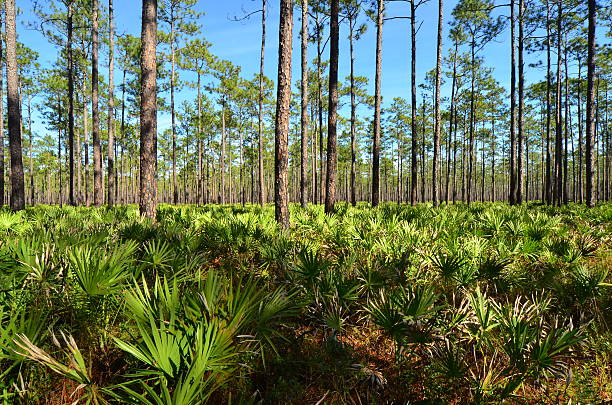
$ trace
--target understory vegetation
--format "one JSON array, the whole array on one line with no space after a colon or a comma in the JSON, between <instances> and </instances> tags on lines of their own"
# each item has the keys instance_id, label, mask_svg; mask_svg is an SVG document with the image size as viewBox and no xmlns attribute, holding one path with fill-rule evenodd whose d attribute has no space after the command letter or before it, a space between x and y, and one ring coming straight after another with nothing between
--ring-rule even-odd
<instances>
[{"instance_id":1,"label":"understory vegetation","mask_svg":"<svg viewBox=\"0 0 612 405\"><path fill-rule=\"evenodd\" d=\"M206 403L385 404L506 403L585 404L612 401L611 350L612 295L611 276L612 204L588 209L579 205L553 207L535 204L511 207L502 203L442 206L384 204L379 207L337 205L335 215L324 215L321 205L304 209L291 205L292 228L282 231L275 221L273 207L245 206L159 206L156 224L139 218L137 206L103 208L33 206L19 213L0 212L0 403L95 404L118 403L185 405Z\"/></svg>"}]
</instances>

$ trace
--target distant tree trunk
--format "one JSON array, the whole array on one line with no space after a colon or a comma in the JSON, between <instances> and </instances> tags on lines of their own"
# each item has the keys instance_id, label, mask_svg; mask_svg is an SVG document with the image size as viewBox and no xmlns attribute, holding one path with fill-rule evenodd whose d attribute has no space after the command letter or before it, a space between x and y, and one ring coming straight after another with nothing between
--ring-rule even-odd
<instances>
[{"instance_id":1,"label":"distant tree trunk","mask_svg":"<svg viewBox=\"0 0 612 405\"><path fill-rule=\"evenodd\" d=\"M108 114L108 138L107 169L108 171L107 204L112 206L115 202L115 188L116 186L114 152L114 132L115 134L114 117L115 110L114 101L114 25L113 0L108 0L109 14L109 91Z\"/></svg>"},{"instance_id":2,"label":"distant tree trunk","mask_svg":"<svg viewBox=\"0 0 612 405\"><path fill-rule=\"evenodd\" d=\"M547 107L546 120L546 188L546 201L548 204L552 204L552 188L550 142L551 118L551 55L550 11L548 0L546 0L546 20L547 34L546 38L547 58L547 75L546 98Z\"/></svg>"},{"instance_id":3,"label":"distant tree trunk","mask_svg":"<svg viewBox=\"0 0 612 405\"><path fill-rule=\"evenodd\" d=\"M93 141L94 179L94 205L99 206L103 204L103 191L102 166L100 132L99 102L98 50L99 41L98 34L98 19L99 7L98 0L93 0L92 23L92 113L93 129L92 127Z\"/></svg>"},{"instance_id":4,"label":"distant tree trunk","mask_svg":"<svg viewBox=\"0 0 612 405\"><path fill-rule=\"evenodd\" d=\"M382 65L382 33L384 21L384 0L377 0L377 31L376 54L375 92L374 128L372 152L372 207L378 206L380 199L380 149L381 127L381 87Z\"/></svg>"},{"instance_id":5,"label":"distant tree trunk","mask_svg":"<svg viewBox=\"0 0 612 405\"><path fill-rule=\"evenodd\" d=\"M226 188L225 183L225 159L226 139L225 106L225 102L226 101L222 100L222 112L221 110L222 118L222 127L221 142L220 165L220 187L219 200L220 204L225 204L225 192ZM231 161L230 163L230 169L231 167Z\"/></svg>"},{"instance_id":6,"label":"distant tree trunk","mask_svg":"<svg viewBox=\"0 0 612 405\"><path fill-rule=\"evenodd\" d=\"M68 133L69 155L69 205L76 205L75 188L74 153L74 65L72 45L73 41L73 5L71 0L66 7L68 7L67 24L67 51L68 61L67 66L68 102L69 106L68 117Z\"/></svg>"},{"instance_id":7,"label":"distant tree trunk","mask_svg":"<svg viewBox=\"0 0 612 405\"><path fill-rule=\"evenodd\" d=\"M350 58L350 78L351 116L350 120L351 152L350 186L350 200L352 205L356 207L356 160L357 156L356 127L356 106L355 87L354 64L355 60L354 51L354 45L355 35L354 31L356 22L356 18L355 14L351 12L349 16L349 28L350 32L349 36Z\"/></svg>"},{"instance_id":8,"label":"distant tree trunk","mask_svg":"<svg viewBox=\"0 0 612 405\"><path fill-rule=\"evenodd\" d=\"M122 84L121 113L121 124L120 133L122 141L126 139L125 134L125 104L126 82L126 70L124 67L123 72ZM123 191L122 189L123 197L123 203L127 203L128 197L127 183L124 178L123 183ZM124 174L124 155L125 145L123 145L121 149L121 157L120 161L121 165L120 171Z\"/></svg>"},{"instance_id":9,"label":"distant tree trunk","mask_svg":"<svg viewBox=\"0 0 612 405\"><path fill-rule=\"evenodd\" d=\"M329 78L328 111L328 127L327 166L326 187L325 210L326 213L333 213L336 197L337 156L337 119L338 97L338 70L339 48L339 0L331 0L330 39L330 55Z\"/></svg>"},{"instance_id":10,"label":"distant tree trunk","mask_svg":"<svg viewBox=\"0 0 612 405\"><path fill-rule=\"evenodd\" d=\"M467 203L470 204L472 200L472 177L474 161L474 134L475 112L475 93L474 95L475 87L475 39L472 37L471 46L471 70L470 103L469 142L469 153L468 160L469 158L467 180Z\"/></svg>"},{"instance_id":11,"label":"distant tree trunk","mask_svg":"<svg viewBox=\"0 0 612 405\"><path fill-rule=\"evenodd\" d=\"M5 205L5 151L4 144L5 146L4 129L4 103L2 103L4 86L3 82L4 74L3 41L0 40L0 208ZM4 8L4 4L0 2L0 34L2 31Z\"/></svg>"},{"instance_id":12,"label":"distant tree trunk","mask_svg":"<svg viewBox=\"0 0 612 405\"><path fill-rule=\"evenodd\" d=\"M563 134L564 141L563 164L563 204L568 204L569 200L569 191L568 187L569 173L568 169L569 167L568 161L569 157L568 148L568 142L570 127L569 122L570 118L569 89L569 80L568 59L567 32L566 32L564 52L564 68L565 72L564 81L564 108L565 112L564 121L564 136Z\"/></svg>"},{"instance_id":13,"label":"distant tree trunk","mask_svg":"<svg viewBox=\"0 0 612 405\"><path fill-rule=\"evenodd\" d=\"M260 56L259 88L258 109L258 160L259 202L261 205L265 205L266 200L264 176L263 147L263 120L264 78L264 61L266 37L266 4L267 0L262 0L262 18L261 22L262 30Z\"/></svg>"},{"instance_id":14,"label":"distant tree trunk","mask_svg":"<svg viewBox=\"0 0 612 405\"><path fill-rule=\"evenodd\" d=\"M563 174L562 170L563 166L562 157L562 100L561 73L562 68L561 39L562 5L561 0L557 0L558 5L557 18L557 63L556 86L556 104L555 127L555 180L553 198L555 204L560 205L562 201L562 188Z\"/></svg>"},{"instance_id":15,"label":"distant tree trunk","mask_svg":"<svg viewBox=\"0 0 612 405\"><path fill-rule=\"evenodd\" d=\"M140 215L155 221L156 216L157 194L157 158L157 96L156 81L157 73L156 56L157 34L157 0L143 0L142 13L142 28L141 39L142 43L141 60L141 88L140 135Z\"/></svg>"},{"instance_id":16,"label":"distant tree trunk","mask_svg":"<svg viewBox=\"0 0 612 405\"><path fill-rule=\"evenodd\" d=\"M578 178L577 183L578 191L577 189L578 199L579 203L582 204L584 195L583 190L583 180L584 176L583 171L583 137L582 114L582 101L581 97L582 77L582 73L581 69L582 65L582 62L580 57L577 58L578 68L577 99L577 108L578 142Z\"/></svg>"},{"instance_id":17,"label":"distant tree trunk","mask_svg":"<svg viewBox=\"0 0 612 405\"><path fill-rule=\"evenodd\" d=\"M515 0L510 0L510 14L511 50L511 75L510 118L510 149L509 153L510 157L510 183L509 202L512 206L515 204L516 192L516 164L515 160L516 154L516 74L516 63L515 30Z\"/></svg>"},{"instance_id":18,"label":"distant tree trunk","mask_svg":"<svg viewBox=\"0 0 612 405\"><path fill-rule=\"evenodd\" d=\"M587 67L587 89L586 112L586 203L589 208L595 205L593 185L594 168L593 163L594 158L593 156L594 136L595 128L593 124L595 123L594 111L595 97L594 79L595 75L595 54L596 32L596 4L595 0L588 0L588 44Z\"/></svg>"},{"instance_id":19,"label":"distant tree trunk","mask_svg":"<svg viewBox=\"0 0 612 405\"><path fill-rule=\"evenodd\" d=\"M16 13L14 0L6 0L6 37L7 89L8 125L11 174L10 172L11 188L10 208L15 211L25 209L25 197L24 172L22 158L21 129L21 114L19 102L17 51L16 34Z\"/></svg>"},{"instance_id":20,"label":"distant tree trunk","mask_svg":"<svg viewBox=\"0 0 612 405\"><path fill-rule=\"evenodd\" d=\"M519 26L518 49L518 127L517 152L517 164L516 197L515 202L518 204L522 204L523 200L523 149L525 140L524 137L524 64L523 56L524 42L524 0L519 0L519 10L518 19Z\"/></svg>"},{"instance_id":21,"label":"distant tree trunk","mask_svg":"<svg viewBox=\"0 0 612 405\"><path fill-rule=\"evenodd\" d=\"M197 193L196 202L198 205L202 204L203 194L203 166L202 133L203 132L202 119L202 108L201 85L201 73L198 67L197 76L197 92L198 114L198 128L197 137L198 169L196 182L197 188Z\"/></svg>"},{"instance_id":22,"label":"distant tree trunk","mask_svg":"<svg viewBox=\"0 0 612 405\"><path fill-rule=\"evenodd\" d=\"M301 17L302 21L301 38L301 153L300 176L300 200L302 208L307 208L307 186L306 188L307 178L308 150L308 53L308 0L302 0L302 12Z\"/></svg>"},{"instance_id":23,"label":"distant tree trunk","mask_svg":"<svg viewBox=\"0 0 612 405\"><path fill-rule=\"evenodd\" d=\"M440 135L441 118L440 107L440 92L441 70L442 48L443 13L443 0L439 0L438 11L438 23L437 46L436 71L435 86L435 115L433 148L432 177L432 199L434 206L438 206L438 184L437 180L438 170L438 156L440 152L440 147L439 143Z\"/></svg>"},{"instance_id":24,"label":"distant tree trunk","mask_svg":"<svg viewBox=\"0 0 612 405\"><path fill-rule=\"evenodd\" d=\"M319 203L323 203L324 199L324 171L324 146L323 127L323 101L322 90L323 86L322 81L322 33L323 29L322 24L319 20L316 21L317 33L317 69L318 111L319 152L319 162L320 166L319 170L318 201Z\"/></svg>"},{"instance_id":25,"label":"distant tree trunk","mask_svg":"<svg viewBox=\"0 0 612 405\"><path fill-rule=\"evenodd\" d=\"M89 183L90 176L89 171L89 140L88 115L87 102L85 101L86 95L86 81L84 76L82 83L83 103L83 121L84 143L84 152L85 174L84 178L85 188L85 203L88 208L91 202L90 200Z\"/></svg>"},{"instance_id":26,"label":"distant tree trunk","mask_svg":"<svg viewBox=\"0 0 612 405\"><path fill-rule=\"evenodd\" d=\"M416 36L415 15L416 9L415 0L410 0L410 6L411 12L410 16L411 32L411 190L410 199L411 205L415 205L417 197L417 176L418 172L417 167L417 107L416 84ZM381 2L384 0L378 0Z\"/></svg>"},{"instance_id":27,"label":"distant tree trunk","mask_svg":"<svg viewBox=\"0 0 612 405\"><path fill-rule=\"evenodd\" d=\"M175 28L174 7L171 1L170 10L170 20L171 30L170 37L171 59L170 91L171 105L170 104L171 111L171 126L172 138L171 142L172 164L172 177L173 203L174 205L178 204L178 189L176 167L176 125L175 102L176 62L175 37Z\"/></svg>"},{"instance_id":28,"label":"distant tree trunk","mask_svg":"<svg viewBox=\"0 0 612 405\"><path fill-rule=\"evenodd\" d=\"M449 199L450 168L450 154L451 144L453 144L453 148L455 152L453 160L453 170L455 170L456 162L455 158L456 156L456 147L453 141L453 128L455 112L455 105L456 101L455 98L457 72L456 71L456 65L458 46L458 42L455 42L455 49L453 57L453 69L452 73L451 96L451 101L449 121L449 125L447 149L447 162L446 179L445 202L448 203ZM456 139L456 133L455 136Z\"/></svg>"},{"instance_id":29,"label":"distant tree trunk","mask_svg":"<svg viewBox=\"0 0 612 405\"><path fill-rule=\"evenodd\" d=\"M275 217L278 223L284 228L288 228L290 224L289 220L288 197L288 140L291 92L291 71L293 15L293 0L280 0L279 40L277 100L275 123Z\"/></svg>"},{"instance_id":30,"label":"distant tree trunk","mask_svg":"<svg viewBox=\"0 0 612 405\"><path fill-rule=\"evenodd\" d=\"M29 171L30 193L30 204L35 206L35 188L34 177L33 154L33 141L32 121L31 98L31 94L28 97L28 121L29 141L30 145L29 150Z\"/></svg>"}]
</instances>

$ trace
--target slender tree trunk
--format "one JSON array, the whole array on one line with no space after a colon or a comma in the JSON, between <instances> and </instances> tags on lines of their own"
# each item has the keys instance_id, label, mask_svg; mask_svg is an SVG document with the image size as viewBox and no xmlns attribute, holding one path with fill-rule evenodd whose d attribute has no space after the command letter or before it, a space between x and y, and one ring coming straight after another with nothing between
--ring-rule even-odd
<instances>
[{"instance_id":1,"label":"slender tree trunk","mask_svg":"<svg viewBox=\"0 0 612 405\"><path fill-rule=\"evenodd\" d=\"M595 203L593 185L594 169L593 164L594 156L593 158L594 135L595 129L594 125L595 121L594 107L595 101L595 85L594 87L595 69L596 18L596 4L595 0L588 0L588 44L587 67L587 89L586 112L586 192L586 203L588 207L593 207Z\"/></svg>"},{"instance_id":2,"label":"slender tree trunk","mask_svg":"<svg viewBox=\"0 0 612 405\"><path fill-rule=\"evenodd\" d=\"M300 200L302 208L307 208L307 185L308 143L308 53L308 0L302 0L301 11L302 26L301 31L301 153L300 176Z\"/></svg>"},{"instance_id":3,"label":"slender tree trunk","mask_svg":"<svg viewBox=\"0 0 612 405\"><path fill-rule=\"evenodd\" d=\"M5 151L4 124L4 105L3 101L4 84L3 80L4 74L3 41L0 39L0 209L5 205ZM3 18L5 7L5 3L0 3L0 33L2 32Z\"/></svg>"},{"instance_id":4,"label":"slender tree trunk","mask_svg":"<svg viewBox=\"0 0 612 405\"><path fill-rule=\"evenodd\" d=\"M562 68L561 39L562 5L561 0L557 0L558 5L557 16L557 62L556 85L556 104L555 127L555 180L553 197L555 205L560 205L562 201L562 183L563 179L562 164L563 164L562 157L562 100L561 73Z\"/></svg>"},{"instance_id":5,"label":"slender tree trunk","mask_svg":"<svg viewBox=\"0 0 612 405\"><path fill-rule=\"evenodd\" d=\"M516 63L515 30L515 0L510 0L510 13L511 51L511 84L510 113L510 149L509 153L510 157L510 183L509 204L514 205L517 192L516 191L516 164L515 160L516 154L516 75Z\"/></svg>"},{"instance_id":6,"label":"slender tree trunk","mask_svg":"<svg viewBox=\"0 0 612 405\"><path fill-rule=\"evenodd\" d=\"M551 164L550 143L551 121L551 89L552 85L551 80L551 44L550 21L550 8L548 0L546 0L546 18L547 36L546 40L547 56L547 75L546 98L547 107L546 126L546 202L550 205L552 202L552 181Z\"/></svg>"},{"instance_id":7,"label":"slender tree trunk","mask_svg":"<svg viewBox=\"0 0 612 405\"><path fill-rule=\"evenodd\" d=\"M172 177L173 203L174 205L178 204L178 189L176 167L176 125L175 102L176 63L175 38L175 26L174 7L171 1L170 10L170 20L171 30L170 37L171 59L170 91L171 106L170 104L171 112L171 125L172 137L171 141L172 165Z\"/></svg>"},{"instance_id":8,"label":"slender tree trunk","mask_svg":"<svg viewBox=\"0 0 612 405\"><path fill-rule=\"evenodd\" d=\"M356 130L356 104L355 87L354 64L355 60L354 51L354 47L355 35L354 31L356 22L356 15L351 11L349 24L350 28L349 42L350 50L350 80L351 114L350 122L351 150L350 188L350 200L352 205L356 207L356 165L357 153Z\"/></svg>"},{"instance_id":9,"label":"slender tree trunk","mask_svg":"<svg viewBox=\"0 0 612 405\"><path fill-rule=\"evenodd\" d=\"M74 151L74 66L72 45L73 41L73 6L72 1L68 1L67 36L67 49L68 63L67 62L68 99L69 108L68 115L68 135L69 157L69 205L76 205L75 188Z\"/></svg>"},{"instance_id":10,"label":"slender tree trunk","mask_svg":"<svg viewBox=\"0 0 612 405\"><path fill-rule=\"evenodd\" d=\"M578 68L577 98L577 110L578 132L578 189L577 191L579 204L583 204L583 180L584 176L583 171L583 137L582 114L582 102L581 97L582 77L582 73L581 69L582 65L581 58L577 58Z\"/></svg>"},{"instance_id":11,"label":"slender tree trunk","mask_svg":"<svg viewBox=\"0 0 612 405\"><path fill-rule=\"evenodd\" d=\"M226 133L225 110L225 102L223 99L222 104L222 112L221 110L222 118L222 126L221 143L220 164L220 187L219 200L220 204L225 204L225 193L226 189L225 182L225 160L226 138ZM231 167L231 160L230 162L230 169ZM231 179L231 172L230 177Z\"/></svg>"},{"instance_id":12,"label":"slender tree trunk","mask_svg":"<svg viewBox=\"0 0 612 405\"><path fill-rule=\"evenodd\" d=\"M11 175L10 174L11 185L11 194L10 205L11 209L15 211L25 209L24 172L22 158L21 129L21 114L19 102L17 52L16 17L15 0L6 0L6 37L7 89L8 123Z\"/></svg>"},{"instance_id":13,"label":"slender tree trunk","mask_svg":"<svg viewBox=\"0 0 612 405\"><path fill-rule=\"evenodd\" d=\"M450 156L451 144L453 144L453 148L455 151L454 155L456 156L456 148L453 141L453 127L455 112L455 104L456 102L455 97L457 72L456 71L456 64L457 58L458 44L459 43L455 42L455 49L453 57L452 86L451 84L451 101L449 121L448 139L447 152L446 185L445 196L445 202L448 203L449 199L450 168ZM453 157L453 168L456 164L456 161Z\"/></svg>"},{"instance_id":14,"label":"slender tree trunk","mask_svg":"<svg viewBox=\"0 0 612 405\"><path fill-rule=\"evenodd\" d=\"M155 221L156 216L157 194L157 93L156 84L157 71L156 58L157 30L157 0L143 0L142 13L142 28L141 39L142 43L141 60L141 82L140 141L140 215Z\"/></svg>"},{"instance_id":15,"label":"slender tree trunk","mask_svg":"<svg viewBox=\"0 0 612 405\"><path fill-rule=\"evenodd\" d=\"M472 200L472 179L474 160L474 134L475 112L475 41L472 37L471 50L471 75L470 106L469 139L469 157L467 181L467 203L470 204Z\"/></svg>"},{"instance_id":16,"label":"slender tree trunk","mask_svg":"<svg viewBox=\"0 0 612 405\"><path fill-rule=\"evenodd\" d=\"M94 179L94 205L99 206L103 203L102 156L101 148L100 131L99 102L99 90L98 57L99 35L98 23L99 5L98 0L93 0L92 25L92 113L93 129L92 127L93 141Z\"/></svg>"},{"instance_id":17,"label":"slender tree trunk","mask_svg":"<svg viewBox=\"0 0 612 405\"><path fill-rule=\"evenodd\" d=\"M410 16L411 32L411 188L410 201L411 205L415 205L417 197L417 176L418 172L417 167L417 109L416 82L416 18L415 14L416 10L415 0L410 0L410 6L411 12Z\"/></svg>"},{"instance_id":18,"label":"slender tree trunk","mask_svg":"<svg viewBox=\"0 0 612 405\"><path fill-rule=\"evenodd\" d=\"M197 197L196 201L198 205L202 204L203 192L203 166L202 168L203 161L202 138L203 134L202 115L202 108L201 85L201 72L198 66L197 77L197 92L198 114L198 132L197 138L198 168L196 184L197 184Z\"/></svg>"},{"instance_id":19,"label":"slender tree trunk","mask_svg":"<svg viewBox=\"0 0 612 405\"><path fill-rule=\"evenodd\" d=\"M374 128L372 152L372 195L371 199L372 207L378 206L380 199L380 152L381 130L381 101L382 103L381 90L382 62L382 45L384 17L384 0L378 0L377 15L377 30L376 53L375 93L374 122Z\"/></svg>"},{"instance_id":20,"label":"slender tree trunk","mask_svg":"<svg viewBox=\"0 0 612 405\"><path fill-rule=\"evenodd\" d=\"M33 153L34 140L32 128L32 120L31 99L31 95L28 95L28 123L29 141L30 145L29 150L29 171L30 193L30 204L35 206L35 197L34 176Z\"/></svg>"},{"instance_id":21,"label":"slender tree trunk","mask_svg":"<svg viewBox=\"0 0 612 405\"><path fill-rule=\"evenodd\" d=\"M523 149L525 140L524 137L524 62L523 58L524 42L524 0L519 0L519 9L518 20L519 26L518 49L518 128L517 151L517 166L516 197L515 202L522 205L523 199Z\"/></svg>"},{"instance_id":22,"label":"slender tree trunk","mask_svg":"<svg viewBox=\"0 0 612 405\"><path fill-rule=\"evenodd\" d=\"M292 30L293 26L293 0L280 0L279 42L277 100L275 124L275 217L278 223L284 228L288 228L290 224L289 220L288 197L288 138L290 113L291 85Z\"/></svg>"},{"instance_id":23,"label":"slender tree trunk","mask_svg":"<svg viewBox=\"0 0 612 405\"><path fill-rule=\"evenodd\" d=\"M90 178L89 165L89 130L88 113L87 102L85 101L86 93L86 81L84 76L82 83L83 101L83 121L84 143L84 152L85 174L84 178L85 188L85 203L88 208L91 202L90 200L89 183Z\"/></svg>"},{"instance_id":24,"label":"slender tree trunk","mask_svg":"<svg viewBox=\"0 0 612 405\"><path fill-rule=\"evenodd\" d=\"M436 71L435 86L435 115L433 148L432 175L432 199L434 206L438 206L438 184L437 180L438 170L438 158L440 151L439 141L440 137L441 116L440 109L440 93L441 71L442 47L443 14L443 0L439 0L438 11L438 22L437 45Z\"/></svg>"},{"instance_id":25,"label":"slender tree trunk","mask_svg":"<svg viewBox=\"0 0 612 405\"><path fill-rule=\"evenodd\" d=\"M113 0L108 0L109 14L109 92L108 115L108 142L107 165L108 174L107 179L108 184L107 191L107 204L112 206L115 202L115 198L116 178L115 174L114 145L115 128L114 121L114 111L115 113L114 98L114 17Z\"/></svg>"},{"instance_id":26,"label":"slender tree trunk","mask_svg":"<svg viewBox=\"0 0 612 405\"><path fill-rule=\"evenodd\" d=\"M259 199L259 204L264 205L266 201L266 190L264 181L263 140L263 110L264 88L264 61L266 37L266 4L267 0L262 0L262 17L261 24L262 30L260 56L259 88L258 107L258 159Z\"/></svg>"}]
</instances>

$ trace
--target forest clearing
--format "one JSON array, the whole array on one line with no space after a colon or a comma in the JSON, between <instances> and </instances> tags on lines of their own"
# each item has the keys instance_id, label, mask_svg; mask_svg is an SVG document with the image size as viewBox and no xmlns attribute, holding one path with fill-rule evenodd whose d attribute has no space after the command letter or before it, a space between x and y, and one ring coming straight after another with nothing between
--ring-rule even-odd
<instances>
[{"instance_id":1,"label":"forest clearing","mask_svg":"<svg viewBox=\"0 0 612 405\"><path fill-rule=\"evenodd\" d=\"M0 0L0 404L78 405L321 404L612 404L612 119L612 3L600 0L266 0L211 2L192 0Z\"/></svg>"}]
</instances>

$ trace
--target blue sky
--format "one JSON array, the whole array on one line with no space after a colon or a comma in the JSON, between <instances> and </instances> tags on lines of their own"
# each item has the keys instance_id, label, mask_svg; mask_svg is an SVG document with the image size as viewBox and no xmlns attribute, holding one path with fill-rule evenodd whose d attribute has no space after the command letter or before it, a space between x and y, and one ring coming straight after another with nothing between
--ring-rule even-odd
<instances>
[{"instance_id":1,"label":"blue sky","mask_svg":"<svg viewBox=\"0 0 612 405\"><path fill-rule=\"evenodd\" d=\"M259 7L260 0L236 0L212 1L200 0L195 8L204 13L201 18L202 36L212 44L211 53L241 66L244 77L250 78L259 70L260 28L260 18L259 14L244 22L231 21L231 17L242 15L243 10L252 11ZM410 20L400 19L386 22L384 28L382 95L385 104L389 104L394 97L410 98ZM437 16L438 1L431 0L418 8L417 17L422 23L417 39L417 83L422 83L425 73L435 67ZM508 88L509 78L509 58L508 41L509 33L506 29L496 41L487 45L483 51L486 66L494 67L494 75L499 82ZM370 93L373 93L375 41L376 30L374 25L368 21L368 31L356 45L356 74L370 78ZM117 32L139 35L140 29L141 1L136 0L115 0L115 9ZM278 1L269 0L265 72L268 77L276 79L276 64L278 48L278 24L279 16ZM55 60L58 49L47 43L40 33L27 29L24 24L19 24L18 29L21 41L40 53L40 62L44 66ZM346 77L349 72L348 43L348 27L344 23L341 27L340 60L340 78ZM294 29L293 80L299 79L299 43L300 9L296 7L294 15ZM448 32L452 9L457 2L446 0L444 15L444 55L449 49ZM387 8L388 16L409 16L408 2L391 2ZM31 13L31 0L23 0L17 3L22 12L19 18L20 23L35 21L35 17ZM527 85L531 77L540 80L542 72L527 68ZM169 121L168 116L160 116L160 129L167 128ZM179 99L192 98L191 89L180 93ZM442 97L450 97L450 91L448 83L443 89ZM101 49L102 64L106 64L107 50ZM315 56L315 49L312 45L309 53L311 61ZM100 72L105 76L107 68L101 65ZM106 0L100 0L101 4L106 8ZM526 62L530 62L535 57L529 57ZM501 11L507 12L504 7Z\"/></svg>"}]
</instances>

